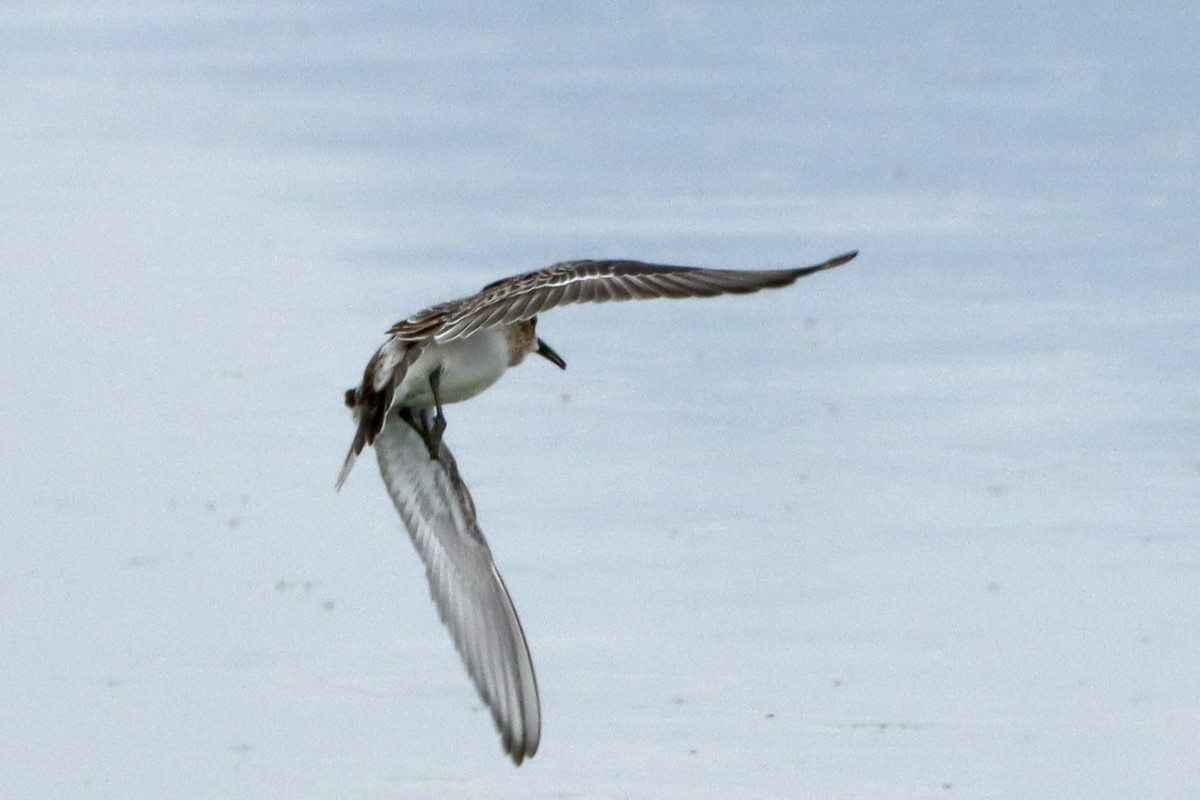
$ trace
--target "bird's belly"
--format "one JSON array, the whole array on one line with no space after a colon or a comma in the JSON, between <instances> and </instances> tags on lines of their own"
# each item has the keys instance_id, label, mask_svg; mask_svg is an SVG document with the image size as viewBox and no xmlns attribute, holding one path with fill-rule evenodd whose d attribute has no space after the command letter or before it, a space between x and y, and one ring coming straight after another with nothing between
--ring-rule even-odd
<instances>
[{"instance_id":1,"label":"bird's belly","mask_svg":"<svg viewBox=\"0 0 1200 800\"><path fill-rule=\"evenodd\" d=\"M430 344L411 367L396 391L394 405L413 407L426 407L435 405L429 381L430 374L440 368L438 396L443 404L463 401L475 396L493 385L508 367L509 356L507 340L502 330L490 330L444 344Z\"/></svg>"}]
</instances>

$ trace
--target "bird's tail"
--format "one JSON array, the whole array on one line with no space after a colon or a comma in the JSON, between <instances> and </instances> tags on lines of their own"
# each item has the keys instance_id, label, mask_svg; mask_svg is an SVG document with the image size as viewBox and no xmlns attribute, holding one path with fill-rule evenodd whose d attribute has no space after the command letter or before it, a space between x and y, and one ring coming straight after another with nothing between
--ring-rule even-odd
<instances>
[{"instance_id":1,"label":"bird's tail","mask_svg":"<svg viewBox=\"0 0 1200 800\"><path fill-rule=\"evenodd\" d=\"M336 490L340 489L351 471L358 456L364 448L365 438L362 421L361 406L361 388L351 388L345 392L345 404L353 412L357 425L356 433L339 473L335 486Z\"/></svg>"},{"instance_id":2,"label":"bird's tail","mask_svg":"<svg viewBox=\"0 0 1200 800\"><path fill-rule=\"evenodd\" d=\"M363 385L347 390L345 396L345 403L353 411L357 424L357 429L335 484L339 491L353 467L358 456L367 446L372 444L384 425L385 419L393 397L393 392L390 383L385 391L377 391L370 388L365 380Z\"/></svg>"}]
</instances>

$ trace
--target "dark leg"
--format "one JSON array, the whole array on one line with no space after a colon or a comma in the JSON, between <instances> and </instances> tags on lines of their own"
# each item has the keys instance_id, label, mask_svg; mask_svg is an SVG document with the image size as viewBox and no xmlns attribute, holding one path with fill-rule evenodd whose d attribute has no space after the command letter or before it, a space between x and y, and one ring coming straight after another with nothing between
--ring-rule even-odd
<instances>
[{"instance_id":1,"label":"dark leg","mask_svg":"<svg viewBox=\"0 0 1200 800\"><path fill-rule=\"evenodd\" d=\"M429 376L430 389L433 396L436 410L433 426L425 438L431 460L438 460L443 433L446 427L446 421L444 417L438 389L440 382L441 368L439 367L431 372Z\"/></svg>"}]
</instances>

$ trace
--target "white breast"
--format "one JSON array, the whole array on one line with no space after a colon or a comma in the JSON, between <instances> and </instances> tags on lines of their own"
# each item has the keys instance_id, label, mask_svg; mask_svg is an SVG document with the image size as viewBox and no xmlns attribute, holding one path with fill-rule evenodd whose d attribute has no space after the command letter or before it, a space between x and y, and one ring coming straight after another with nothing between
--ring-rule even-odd
<instances>
[{"instance_id":1,"label":"white breast","mask_svg":"<svg viewBox=\"0 0 1200 800\"><path fill-rule=\"evenodd\" d=\"M429 344L411 367L396 391L394 405L417 407L432 406L434 402L429 384L429 375L437 368L441 368L439 395L442 404L464 401L480 393L496 382L508 367L509 355L506 331L502 328L483 331L462 339L443 344Z\"/></svg>"}]
</instances>

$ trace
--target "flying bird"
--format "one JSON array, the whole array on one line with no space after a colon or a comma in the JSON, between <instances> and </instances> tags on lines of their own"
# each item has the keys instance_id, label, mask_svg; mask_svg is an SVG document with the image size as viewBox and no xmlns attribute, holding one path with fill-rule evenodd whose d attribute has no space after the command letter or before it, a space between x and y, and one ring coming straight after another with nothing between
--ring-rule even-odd
<instances>
[{"instance_id":1,"label":"flying bird","mask_svg":"<svg viewBox=\"0 0 1200 800\"><path fill-rule=\"evenodd\" d=\"M858 254L854 250L809 267L774 270L729 270L663 265L624 260L585 260L564 262L487 284L479 293L426 308L391 327L387 339L368 362L360 385L347 391L344 399L356 418L357 429L335 485L341 488L362 451L373 444L384 483L425 566L432 597L482 700L490 710L505 751L517 765L537 752L541 734L541 712L536 680L525 636L511 599L477 522L474 504L442 435L447 427L442 405L470 399L493 385L506 370L534 352L564 370L567 363L536 334L537 314L567 304L655 298L709 297L724 294L745 294L790 285L800 278L845 264Z\"/></svg>"}]
</instances>

